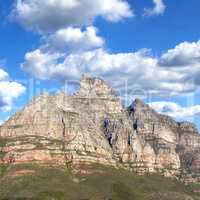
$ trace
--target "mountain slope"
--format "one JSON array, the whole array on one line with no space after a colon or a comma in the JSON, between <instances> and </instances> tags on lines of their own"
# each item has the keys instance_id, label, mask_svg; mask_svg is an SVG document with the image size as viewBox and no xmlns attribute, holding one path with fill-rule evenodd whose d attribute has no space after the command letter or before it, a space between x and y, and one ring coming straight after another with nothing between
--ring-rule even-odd
<instances>
[{"instance_id":1,"label":"mountain slope","mask_svg":"<svg viewBox=\"0 0 200 200\"><path fill-rule=\"evenodd\" d=\"M0 179L0 200L48 200L52 199L57 200L110 200L108 199L117 200L173 200L196 200L200 199L198 194L193 192L194 189L200 188L200 186L186 186L176 180L169 178L165 178L158 175L151 175L139 176L134 173L122 170L117 170L111 167L107 167L98 165L83 166L81 167L91 173L87 174L79 173L74 174L69 170L63 167L53 167L28 164L13 166L6 171L4 178Z\"/></svg>"}]
</instances>

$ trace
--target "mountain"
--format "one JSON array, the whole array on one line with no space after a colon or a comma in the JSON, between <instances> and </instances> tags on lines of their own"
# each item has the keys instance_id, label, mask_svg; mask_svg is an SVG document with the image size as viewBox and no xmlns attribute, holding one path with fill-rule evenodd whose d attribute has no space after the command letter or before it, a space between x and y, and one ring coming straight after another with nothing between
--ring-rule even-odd
<instances>
[{"instance_id":1,"label":"mountain","mask_svg":"<svg viewBox=\"0 0 200 200\"><path fill-rule=\"evenodd\" d=\"M98 164L118 169L122 169L140 174L159 173L169 177L175 177L188 183L200 181L199 175L200 165L200 136L195 125L187 122L178 123L171 118L157 113L149 106L137 98L127 109L123 106L113 89L103 80L99 78L91 78L84 75L80 82L80 88L74 95L70 96L62 92L55 95L51 95L44 93L35 98L24 108L13 116L0 127L0 165L6 165L13 166L25 164L32 164L56 166L66 166L76 172L88 173L83 166Z\"/></svg>"}]
</instances>

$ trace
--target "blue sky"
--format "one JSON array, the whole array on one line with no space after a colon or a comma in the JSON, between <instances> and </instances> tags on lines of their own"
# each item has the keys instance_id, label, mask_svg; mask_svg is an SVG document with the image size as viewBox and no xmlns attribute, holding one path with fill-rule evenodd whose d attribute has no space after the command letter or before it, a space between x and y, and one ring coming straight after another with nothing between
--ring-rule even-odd
<instances>
[{"instance_id":1,"label":"blue sky","mask_svg":"<svg viewBox=\"0 0 200 200\"><path fill-rule=\"evenodd\" d=\"M99 0L92 2L88 0L84 0L77 4L77 0L65 1L55 0L53 4L49 1L29 0L16 1L12 0L0 1L0 85L0 120L3 121L27 103L32 97L45 89L49 91L56 91L63 87L64 82L69 80L78 81L83 73L95 76L100 76L110 83L121 95L125 95L125 83L129 84L128 94L129 102L142 93L145 102L150 102L157 111L168 114L180 121L188 120L196 123L200 129L199 115L200 111L200 99L198 74L200 74L200 28L199 24L200 14L199 10L200 6L200 0L127 0Z\"/></svg>"}]
</instances>

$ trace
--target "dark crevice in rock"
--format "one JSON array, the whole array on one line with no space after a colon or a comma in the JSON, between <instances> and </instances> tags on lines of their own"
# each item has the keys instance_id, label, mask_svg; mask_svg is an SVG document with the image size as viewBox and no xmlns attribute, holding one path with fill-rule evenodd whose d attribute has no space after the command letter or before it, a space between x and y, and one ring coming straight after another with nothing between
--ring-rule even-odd
<instances>
[{"instance_id":1,"label":"dark crevice in rock","mask_svg":"<svg viewBox=\"0 0 200 200\"><path fill-rule=\"evenodd\" d=\"M110 146L112 149L112 142L113 136L111 135L113 135L111 131L111 124L109 119L107 118L105 118L103 122L103 126L104 134L106 138L107 139Z\"/></svg>"},{"instance_id":2,"label":"dark crevice in rock","mask_svg":"<svg viewBox=\"0 0 200 200\"><path fill-rule=\"evenodd\" d=\"M66 127L65 123L64 118L62 118L63 131L62 134L64 138L66 135Z\"/></svg>"},{"instance_id":3,"label":"dark crevice in rock","mask_svg":"<svg viewBox=\"0 0 200 200\"><path fill-rule=\"evenodd\" d=\"M131 146L131 137L129 133L128 138L128 145Z\"/></svg>"},{"instance_id":4,"label":"dark crevice in rock","mask_svg":"<svg viewBox=\"0 0 200 200\"><path fill-rule=\"evenodd\" d=\"M109 119L107 118L105 118L103 123L103 127L106 132L108 131L109 125Z\"/></svg>"},{"instance_id":5,"label":"dark crevice in rock","mask_svg":"<svg viewBox=\"0 0 200 200\"><path fill-rule=\"evenodd\" d=\"M153 124L152 133L154 136L155 132L155 124Z\"/></svg>"},{"instance_id":6,"label":"dark crevice in rock","mask_svg":"<svg viewBox=\"0 0 200 200\"><path fill-rule=\"evenodd\" d=\"M112 149L112 133L109 133L107 138L110 146L111 146Z\"/></svg>"},{"instance_id":7,"label":"dark crevice in rock","mask_svg":"<svg viewBox=\"0 0 200 200\"><path fill-rule=\"evenodd\" d=\"M133 128L137 133L138 131L138 127L139 129L138 124L138 119L136 119L133 124Z\"/></svg>"}]
</instances>

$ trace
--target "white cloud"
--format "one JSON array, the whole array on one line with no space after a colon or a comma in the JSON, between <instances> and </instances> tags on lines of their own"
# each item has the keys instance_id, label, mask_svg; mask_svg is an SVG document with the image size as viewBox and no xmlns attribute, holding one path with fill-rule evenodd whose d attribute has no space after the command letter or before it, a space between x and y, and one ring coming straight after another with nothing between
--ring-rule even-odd
<instances>
[{"instance_id":1,"label":"white cloud","mask_svg":"<svg viewBox=\"0 0 200 200\"><path fill-rule=\"evenodd\" d=\"M153 0L154 6L152 9L148 8L145 8L144 11L144 15L149 16L160 15L164 13L166 9L166 5L164 4L163 0Z\"/></svg>"},{"instance_id":2,"label":"white cloud","mask_svg":"<svg viewBox=\"0 0 200 200\"><path fill-rule=\"evenodd\" d=\"M65 50L65 49L69 51L81 51L93 49L93 48L102 47L104 43L104 39L98 36L97 35L97 29L93 26L88 26L85 31L83 31L79 28L75 28L71 27L63 29L59 29L56 33L51 35L47 40L47 48L57 50Z\"/></svg>"},{"instance_id":3,"label":"white cloud","mask_svg":"<svg viewBox=\"0 0 200 200\"><path fill-rule=\"evenodd\" d=\"M149 104L150 106L158 112L162 114L168 115L174 118L179 119L186 119L192 117L193 117L200 114L200 105L189 106L187 107L183 107L178 104L174 102L166 102L162 101L164 102L153 102Z\"/></svg>"},{"instance_id":4,"label":"white cloud","mask_svg":"<svg viewBox=\"0 0 200 200\"><path fill-rule=\"evenodd\" d=\"M25 92L25 87L20 84L16 82L13 82L4 81L0 82L0 106L1 110L6 111L12 110L11 109L13 104L13 100L17 99L17 98Z\"/></svg>"},{"instance_id":5,"label":"white cloud","mask_svg":"<svg viewBox=\"0 0 200 200\"><path fill-rule=\"evenodd\" d=\"M128 75L133 69L138 69L141 64L148 67L149 65L154 64L154 60L150 58L142 59L143 52L139 52L127 54L110 54L106 52L106 51L102 49L98 49L81 53L70 54L64 57L64 61L60 62L59 61L63 56L63 54L51 54L42 52L39 48L33 52L27 53L25 58L26 62L23 65L23 69L27 70L35 75L41 75L40 78L43 79L51 79L53 78L60 79L60 77L66 78L69 77L77 79L84 73L100 75L104 75L115 74L115 75L119 72L123 73ZM142 71L138 70L136 73L142 75Z\"/></svg>"},{"instance_id":6,"label":"white cloud","mask_svg":"<svg viewBox=\"0 0 200 200\"><path fill-rule=\"evenodd\" d=\"M0 81L5 80L8 78L8 73L3 70L0 68Z\"/></svg>"},{"instance_id":7,"label":"white cloud","mask_svg":"<svg viewBox=\"0 0 200 200\"><path fill-rule=\"evenodd\" d=\"M11 15L11 17L19 22L24 26L29 29L35 29L41 32L55 31L59 29L64 28L71 26L81 26L85 25L92 24L96 17L100 16L109 21L113 22L117 22L125 18L133 17L133 13L127 1L123 0L77 0L17 0L15 7Z\"/></svg>"},{"instance_id":8,"label":"white cloud","mask_svg":"<svg viewBox=\"0 0 200 200\"><path fill-rule=\"evenodd\" d=\"M179 72L179 73L183 73L185 74L184 81L185 83L189 82L193 82L193 84L199 87L200 85L200 41L196 41L198 42L185 42L181 43L178 45L173 49L168 50L167 52L162 55L159 61L159 65L164 68L170 68L174 71L175 70Z\"/></svg>"},{"instance_id":9,"label":"white cloud","mask_svg":"<svg viewBox=\"0 0 200 200\"><path fill-rule=\"evenodd\" d=\"M13 104L13 101L16 99L25 92L25 87L22 85L16 82L12 81L9 80L9 75L4 70L0 69L0 109L3 111L7 111L11 109Z\"/></svg>"},{"instance_id":10,"label":"white cloud","mask_svg":"<svg viewBox=\"0 0 200 200\"><path fill-rule=\"evenodd\" d=\"M43 80L47 80L53 78L57 73L59 67L58 66L59 64L57 63L59 58L60 60L65 55L58 53L51 54L47 53L41 53L43 52L39 49L36 50L32 52L30 52L25 55L25 61L26 61L22 66L23 69L31 74L35 75L34 76ZM57 77L58 79L58 76Z\"/></svg>"},{"instance_id":11,"label":"white cloud","mask_svg":"<svg viewBox=\"0 0 200 200\"><path fill-rule=\"evenodd\" d=\"M200 61L200 41L196 41L198 42L191 42L193 43L185 42L184 42L178 45L173 49L168 50L167 53L163 54L160 61L160 64L164 66L174 66L172 67L181 66L181 67L185 66L197 64L199 65Z\"/></svg>"},{"instance_id":12,"label":"white cloud","mask_svg":"<svg viewBox=\"0 0 200 200\"><path fill-rule=\"evenodd\" d=\"M188 78L191 74L193 70L185 71L175 70L171 68L160 67L158 64L159 60L150 56L147 50L142 50L137 52L112 54L100 48L95 50L79 53L72 53L67 55L59 53L54 53L44 52L40 49L27 53L25 57L25 61L22 66L24 70L37 77L43 80L50 80L54 79L60 81L76 79L79 79L83 73L102 77L111 83L117 89L130 92L137 88L144 93L150 93L156 95L176 95L182 93L187 93L195 90L197 86L193 81ZM128 88L124 89L126 81L128 84ZM184 80L188 79L187 82Z\"/></svg>"}]
</instances>

